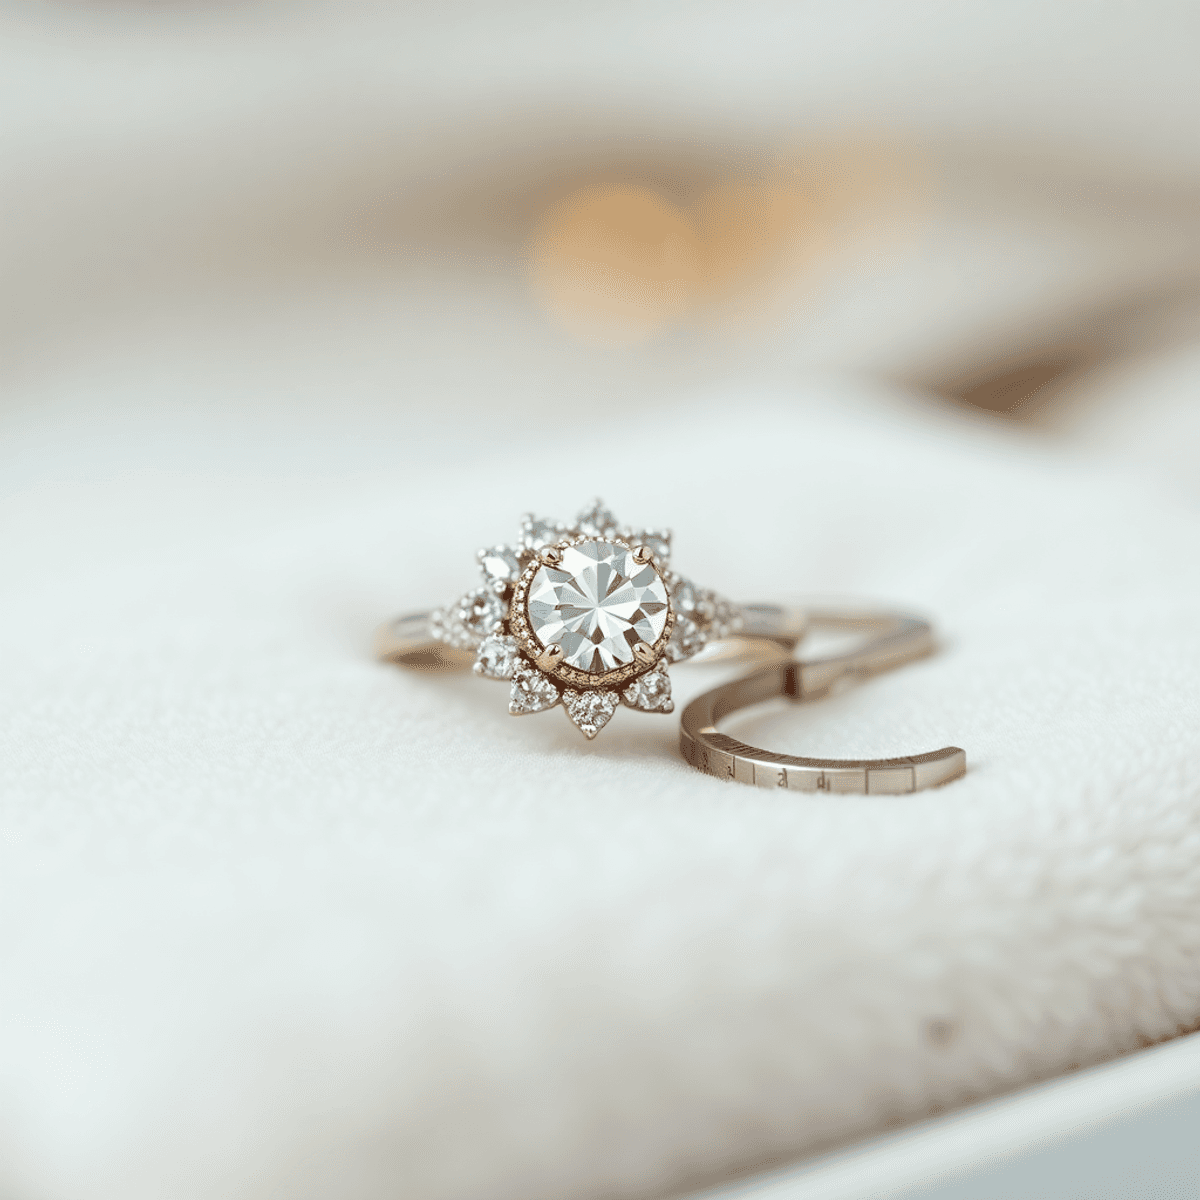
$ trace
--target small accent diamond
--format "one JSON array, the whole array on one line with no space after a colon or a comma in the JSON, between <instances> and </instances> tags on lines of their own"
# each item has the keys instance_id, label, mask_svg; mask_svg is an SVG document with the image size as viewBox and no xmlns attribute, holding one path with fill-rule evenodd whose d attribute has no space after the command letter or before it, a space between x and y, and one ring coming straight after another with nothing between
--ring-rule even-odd
<instances>
[{"instance_id":1,"label":"small accent diamond","mask_svg":"<svg viewBox=\"0 0 1200 1200\"><path fill-rule=\"evenodd\" d=\"M671 696L671 684L666 668L661 665L654 670L635 679L622 693L624 701L630 706L644 711L668 713L673 712L674 706Z\"/></svg>"},{"instance_id":2,"label":"small accent diamond","mask_svg":"<svg viewBox=\"0 0 1200 1200\"><path fill-rule=\"evenodd\" d=\"M603 691L593 691L579 692L568 690L563 693L563 701L570 718L589 739L594 738L601 728L607 724L618 706L618 697L615 692Z\"/></svg>"},{"instance_id":3,"label":"small accent diamond","mask_svg":"<svg viewBox=\"0 0 1200 1200\"><path fill-rule=\"evenodd\" d=\"M598 497L590 507L581 512L576 519L576 529L582 534L603 537L613 536L617 531L617 519Z\"/></svg>"},{"instance_id":4,"label":"small accent diamond","mask_svg":"<svg viewBox=\"0 0 1200 1200\"><path fill-rule=\"evenodd\" d=\"M460 606L457 602L442 609L436 610L431 614L430 623L431 632L434 637L456 648L473 651L481 640L464 627L460 614Z\"/></svg>"},{"instance_id":5,"label":"small accent diamond","mask_svg":"<svg viewBox=\"0 0 1200 1200\"><path fill-rule=\"evenodd\" d=\"M514 715L521 715L542 711L553 707L560 701L559 690L552 681L531 667L519 666L514 670L510 695L509 712Z\"/></svg>"},{"instance_id":6,"label":"small accent diamond","mask_svg":"<svg viewBox=\"0 0 1200 1200\"><path fill-rule=\"evenodd\" d=\"M673 636L674 646L669 648L669 657L674 661L693 655L707 643L737 633L742 627L742 615L737 607L708 589L701 589L685 578L677 576L672 592L672 600L679 619Z\"/></svg>"},{"instance_id":7,"label":"small accent diamond","mask_svg":"<svg viewBox=\"0 0 1200 1200\"><path fill-rule=\"evenodd\" d=\"M629 530L626 536L631 545L646 545L660 563L665 564L670 557L671 545L671 533L667 530Z\"/></svg>"},{"instance_id":8,"label":"small accent diamond","mask_svg":"<svg viewBox=\"0 0 1200 1200\"><path fill-rule=\"evenodd\" d=\"M526 549L535 551L560 540L564 532L563 527L554 521L534 517L533 514L526 514L522 521L521 534L521 543Z\"/></svg>"},{"instance_id":9,"label":"small accent diamond","mask_svg":"<svg viewBox=\"0 0 1200 1200\"><path fill-rule=\"evenodd\" d=\"M495 679L511 679L520 661L515 637L493 634L485 638L479 647L477 658L473 668L476 674Z\"/></svg>"},{"instance_id":10,"label":"small accent diamond","mask_svg":"<svg viewBox=\"0 0 1200 1200\"><path fill-rule=\"evenodd\" d=\"M486 580L497 590L515 582L522 570L518 550L510 546L497 546L491 548L480 550L478 556Z\"/></svg>"},{"instance_id":11,"label":"small accent diamond","mask_svg":"<svg viewBox=\"0 0 1200 1200\"><path fill-rule=\"evenodd\" d=\"M715 614L713 618L710 636L714 638L723 638L740 632L744 625L744 618L739 608L728 601L717 597L715 603Z\"/></svg>"},{"instance_id":12,"label":"small accent diamond","mask_svg":"<svg viewBox=\"0 0 1200 1200\"><path fill-rule=\"evenodd\" d=\"M680 578L674 587L673 594L675 609L679 614L690 618L695 612L698 600L697 589L690 581Z\"/></svg>"},{"instance_id":13,"label":"small accent diamond","mask_svg":"<svg viewBox=\"0 0 1200 1200\"><path fill-rule=\"evenodd\" d=\"M677 621L667 645L666 656L672 662L683 660L696 654L704 647L706 639L703 632L695 622L681 616Z\"/></svg>"},{"instance_id":14,"label":"small accent diamond","mask_svg":"<svg viewBox=\"0 0 1200 1200\"><path fill-rule=\"evenodd\" d=\"M505 616L505 606L495 592L488 588L479 588L465 595L459 602L458 617L462 626L473 639L476 646Z\"/></svg>"}]
</instances>

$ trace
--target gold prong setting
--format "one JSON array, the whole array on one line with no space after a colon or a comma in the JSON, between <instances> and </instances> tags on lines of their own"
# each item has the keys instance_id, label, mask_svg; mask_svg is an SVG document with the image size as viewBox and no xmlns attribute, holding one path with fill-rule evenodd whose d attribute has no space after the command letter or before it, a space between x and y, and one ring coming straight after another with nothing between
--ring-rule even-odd
<instances>
[{"instance_id":1,"label":"gold prong setting","mask_svg":"<svg viewBox=\"0 0 1200 1200\"><path fill-rule=\"evenodd\" d=\"M538 668L544 672L551 673L560 665L564 657L564 653L560 645L551 644L541 651L534 660Z\"/></svg>"},{"instance_id":2,"label":"gold prong setting","mask_svg":"<svg viewBox=\"0 0 1200 1200\"><path fill-rule=\"evenodd\" d=\"M635 658L640 664L646 667L650 667L657 661L658 655L653 646L643 642L637 642L632 647L632 651Z\"/></svg>"}]
</instances>

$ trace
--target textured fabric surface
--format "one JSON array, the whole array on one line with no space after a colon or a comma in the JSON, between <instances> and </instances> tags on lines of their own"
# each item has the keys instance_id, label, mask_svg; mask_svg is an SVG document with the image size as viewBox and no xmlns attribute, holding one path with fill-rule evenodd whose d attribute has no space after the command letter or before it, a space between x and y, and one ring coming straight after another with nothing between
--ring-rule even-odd
<instances>
[{"instance_id":1,"label":"textured fabric surface","mask_svg":"<svg viewBox=\"0 0 1200 1200\"><path fill-rule=\"evenodd\" d=\"M1200 753L1199 507L1184 479L1123 461L1100 440L1085 454L1000 423L974 422L904 396L820 380L779 392L723 386L653 411L628 398L577 410L533 469L526 434L502 411L454 415L337 406L292 417L229 405L200 373L191 406L148 400L114 369L44 387L36 406L10 413L4 450L0 841L0 1192L15 1197L582 1197L650 1195L807 1151L1159 1040L1200 1020ZM474 548L510 536L523 508L568 516L598 491L625 520L673 525L680 569L746 600L829 592L902 603L933 615L945 637L941 655L810 708L765 710L732 727L775 748L821 755L892 755L957 743L968 750L969 776L940 791L902 798L779 795L700 776L677 757L675 719L621 712L591 745L558 712L510 719L502 684L409 674L371 662L371 626L394 611L446 600L473 584ZM629 451L633 415L659 450L646 460ZM677 669L680 700L718 674ZM100 391L124 403L86 408Z\"/></svg>"},{"instance_id":2,"label":"textured fabric surface","mask_svg":"<svg viewBox=\"0 0 1200 1200\"><path fill-rule=\"evenodd\" d=\"M1119 1053L1200 1022L1197 403L1195 355L1116 375L1032 429L956 416L927 400L844 381L866 369L914 379L1013 345L1072 310L1197 262L1192 199L1169 188L1197 176L1194 9L1167 1L1080 13L1071 3L805 5L352 4L9 6L0 16L0 1190L2 1200L586 1200L653 1196L808 1152ZM600 492L625 520L673 526L680 569L745 600L833 593L927 611L945 637L941 655L809 709L771 708L733 725L751 740L812 755L891 755L961 744L970 774L944 791L897 799L785 796L700 777L676 755L676 719L620 712L592 745L558 712L512 720L499 683L408 675L370 660L372 627L398 610L449 600L474 583L474 549L511 536L524 509L568 516ZM537 319L520 273L525 238L555 189L612 177L681 188L826 137L892 129L931 147L928 221L915 244L841 275L811 304L743 344L694 326L623 357L580 352ZM678 669L680 703L721 673Z\"/></svg>"}]
</instances>

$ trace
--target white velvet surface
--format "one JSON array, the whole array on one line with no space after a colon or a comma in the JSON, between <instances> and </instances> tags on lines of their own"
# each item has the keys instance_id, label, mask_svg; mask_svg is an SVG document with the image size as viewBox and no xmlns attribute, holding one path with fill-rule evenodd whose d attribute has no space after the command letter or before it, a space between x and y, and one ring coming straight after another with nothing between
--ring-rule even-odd
<instances>
[{"instance_id":1,"label":"white velvet surface","mask_svg":"<svg viewBox=\"0 0 1200 1200\"><path fill-rule=\"evenodd\" d=\"M1198 712L1200 521L1193 496L1150 472L864 386L816 380L781 391L720 386L656 410L614 397L615 428L589 440L590 406L570 418L547 465L527 467L529 445L501 412L403 411L345 402L322 410L223 397L220 375L198 353L189 379L186 355L51 373L9 419L3 452L3 838L0 842L0 1131L5 1194L17 1197L581 1197L650 1194L808 1150L1121 1052L1200 1020ZM970 774L944 790L900 799L781 796L698 776L675 754L675 720L623 712L589 745L559 712L512 720L500 684L406 674L371 662L368 637L377 617L451 596L471 583L473 547L507 536L523 506L567 514L600 489L625 518L673 524L680 568L746 599L830 591L902 602L932 613L946 636L942 655L816 707L764 714L753 731L772 746L821 754L894 755L956 742L968 750ZM629 453L628 421L664 447L646 466ZM676 671L684 696L711 676ZM168 375L189 403L160 397Z\"/></svg>"},{"instance_id":2,"label":"white velvet surface","mask_svg":"<svg viewBox=\"0 0 1200 1200\"><path fill-rule=\"evenodd\" d=\"M862 367L917 374L1120 286L1196 262L1191 202L1133 186L1196 177L1195 11L1166 1L1080 13L1068 2L967 9L936 5L503 5L9 6L0 20L0 999L0 1195L6 1200L266 1200L646 1197L802 1153L1127 1050L1200 1021L1198 509L1194 356L1134 369L1025 431L851 381ZM764 712L748 729L773 747L836 755L909 753L953 742L966 747L971 773L944 791L898 799L779 796L700 777L675 754L675 720L622 712L592 745L559 713L511 720L500 684L410 676L370 661L370 630L392 612L450 598L471 584L474 548L509 535L524 508L568 514L600 491L626 519L673 525L680 569L748 600L831 592L923 608L945 633L942 655L811 709ZM619 171L737 170L745 152L861 128L968 147L968 170L935 169L930 224L910 256L859 272L749 346L686 331L622 359L577 352L535 318L518 276L522 241L551 183ZM716 676L677 670L680 700Z\"/></svg>"}]
</instances>

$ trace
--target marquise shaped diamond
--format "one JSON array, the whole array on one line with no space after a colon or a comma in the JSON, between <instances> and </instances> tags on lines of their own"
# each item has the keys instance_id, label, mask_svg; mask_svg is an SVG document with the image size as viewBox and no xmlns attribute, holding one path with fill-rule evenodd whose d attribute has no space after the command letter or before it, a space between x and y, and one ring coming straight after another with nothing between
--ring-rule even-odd
<instances>
[{"instance_id":1,"label":"marquise shaped diamond","mask_svg":"<svg viewBox=\"0 0 1200 1200\"><path fill-rule=\"evenodd\" d=\"M495 588L502 588L515 582L522 569L520 555L516 548L509 546L498 546L479 550L478 557L486 580Z\"/></svg>"}]
</instances>

